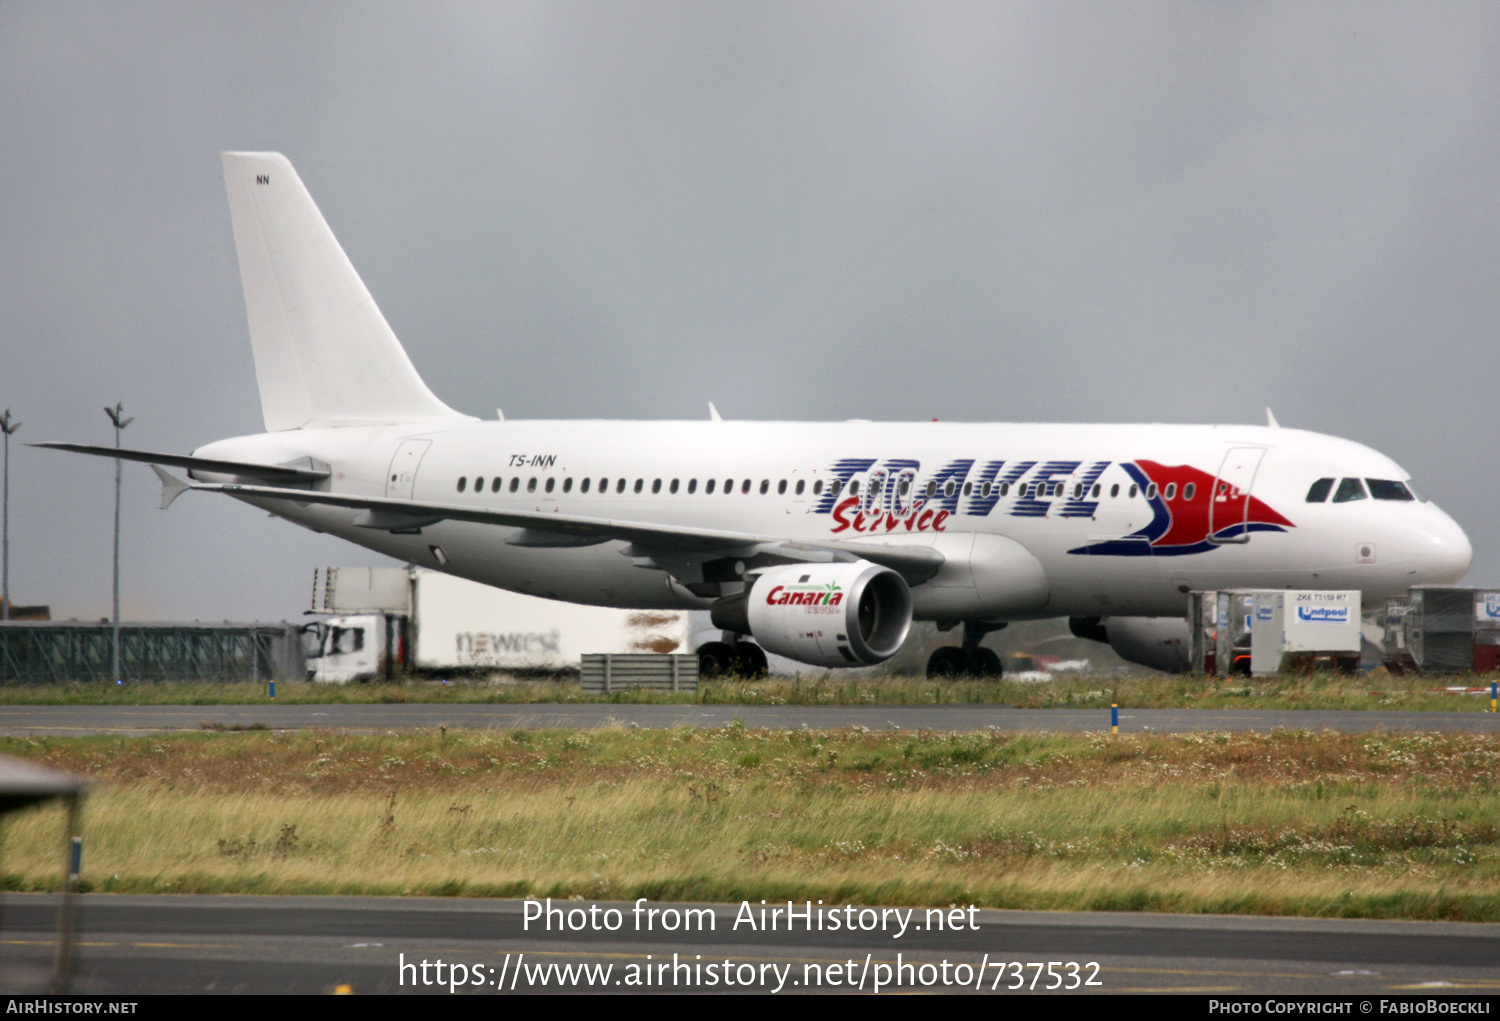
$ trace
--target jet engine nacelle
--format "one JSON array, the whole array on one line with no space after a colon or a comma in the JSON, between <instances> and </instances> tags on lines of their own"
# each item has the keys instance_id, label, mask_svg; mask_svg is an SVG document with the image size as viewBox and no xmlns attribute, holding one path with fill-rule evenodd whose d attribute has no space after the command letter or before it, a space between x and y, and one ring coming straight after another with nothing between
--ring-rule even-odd
<instances>
[{"instance_id":1,"label":"jet engine nacelle","mask_svg":"<svg viewBox=\"0 0 1500 1021\"><path fill-rule=\"evenodd\" d=\"M711 610L714 626L751 635L767 651L808 664L828 667L869 666L888 660L902 646L912 621L912 598L904 579L895 571L864 561L849 563L790 565L769 569L758 576L746 594L719 601Z\"/></svg>"},{"instance_id":2,"label":"jet engine nacelle","mask_svg":"<svg viewBox=\"0 0 1500 1021\"><path fill-rule=\"evenodd\" d=\"M1101 622L1107 634L1108 643L1119 656L1127 661L1171 673L1187 672L1191 666L1191 636L1186 618L1158 617L1108 617Z\"/></svg>"}]
</instances>

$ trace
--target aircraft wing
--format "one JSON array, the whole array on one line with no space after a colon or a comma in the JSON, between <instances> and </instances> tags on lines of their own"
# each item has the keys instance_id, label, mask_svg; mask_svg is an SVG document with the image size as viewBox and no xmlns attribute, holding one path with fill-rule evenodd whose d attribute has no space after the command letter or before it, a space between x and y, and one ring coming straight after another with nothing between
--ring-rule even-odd
<instances>
[{"instance_id":1,"label":"aircraft wing","mask_svg":"<svg viewBox=\"0 0 1500 1021\"><path fill-rule=\"evenodd\" d=\"M282 500L360 510L353 523L357 526L398 532L411 531L445 520L462 521L521 529L507 540L510 545L544 547L586 546L612 540L629 541L643 557L722 554L755 548L777 552L791 560L860 559L886 566L902 574L911 585L930 579L946 560L939 551L924 547L851 543L834 540L806 540L695 527L609 519L536 511L497 510L468 506L254 485L197 483L191 489L213 491L243 499Z\"/></svg>"},{"instance_id":2,"label":"aircraft wing","mask_svg":"<svg viewBox=\"0 0 1500 1021\"><path fill-rule=\"evenodd\" d=\"M253 478L274 484L307 483L323 480L330 476L330 470L318 467L309 459L286 465L268 465L135 450L60 442L38 442L29 446L63 450L105 457L221 474L227 474Z\"/></svg>"}]
</instances>

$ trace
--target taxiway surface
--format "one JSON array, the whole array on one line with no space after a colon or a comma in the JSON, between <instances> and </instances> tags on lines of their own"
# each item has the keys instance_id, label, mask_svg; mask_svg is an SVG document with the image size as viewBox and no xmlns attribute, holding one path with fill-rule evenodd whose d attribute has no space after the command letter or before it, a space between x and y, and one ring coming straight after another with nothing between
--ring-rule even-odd
<instances>
[{"instance_id":1,"label":"taxiway surface","mask_svg":"<svg viewBox=\"0 0 1500 1021\"><path fill-rule=\"evenodd\" d=\"M872 989L881 964L893 978L898 955L914 968L891 989L941 989L941 961L951 978L967 972L981 991L1005 991L1018 981L1009 964L1019 962L1026 991L1043 991L1056 974L1071 982L1067 963L1079 964L1079 992L1197 992L1299 994L1492 993L1500 988L1500 925L1244 917L976 911L977 929L926 929L920 908L902 937L886 931L761 931L744 925L741 905L708 905L695 932L634 931L631 903L598 904L621 912L621 931L543 931L538 920L526 925L522 900L83 895L75 992L95 994L289 992L318 994L346 984L356 993L449 992L449 982L437 984L435 962L464 965L462 992L630 991L645 966L669 966L650 991L768 991L780 985L782 992ZM8 894L0 905L0 976L39 972L49 961L57 905L53 896ZM735 984L705 980L727 962ZM568 977L558 966L587 964L591 970ZM587 909L592 902L567 901L555 907Z\"/></svg>"},{"instance_id":2,"label":"taxiway surface","mask_svg":"<svg viewBox=\"0 0 1500 1021\"><path fill-rule=\"evenodd\" d=\"M0 732L9 735L116 733L134 734L180 730L263 727L276 730L319 728L369 732L413 728L592 728L613 725L653 728L722 726L736 720L751 728L833 730L857 725L882 730L972 731L993 728L1005 731L1094 731L1110 729L1109 709L1014 709L1003 705L955 704L916 706L819 706L556 704L291 704L268 702L256 705L176 706L0 706ZM1359 732L1381 729L1500 733L1500 714L1467 712L1284 710L1189 710L1121 708L1121 732L1268 731L1275 728Z\"/></svg>"}]
</instances>

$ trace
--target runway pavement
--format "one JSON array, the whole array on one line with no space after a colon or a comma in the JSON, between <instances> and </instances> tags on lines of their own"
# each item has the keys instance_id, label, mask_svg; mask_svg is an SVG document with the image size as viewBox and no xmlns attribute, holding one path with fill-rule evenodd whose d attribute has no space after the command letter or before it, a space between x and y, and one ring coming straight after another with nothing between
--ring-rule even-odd
<instances>
[{"instance_id":1,"label":"runway pavement","mask_svg":"<svg viewBox=\"0 0 1500 1021\"><path fill-rule=\"evenodd\" d=\"M646 905L645 910L704 908L693 931L663 932L664 912L648 933L630 903L570 901L552 905L586 928L560 931L569 918L559 914L550 933L526 919L523 901L293 897L84 895L81 899L79 960L74 989L82 994L327 992L346 984L356 993L447 992L458 974L460 992L637 991L874 991L877 978L889 989L957 991L959 976L976 991L1069 992L1170 992L1244 994L1492 994L1500 990L1500 925L1234 917L942 910L944 926L922 928L936 918L916 909L898 936L898 918L860 915L860 906L824 905L855 921L855 930L817 928L751 928L742 905ZM8 894L0 904L0 979L16 990L16 975L40 973L49 960L57 904L52 896ZM583 921L592 906L598 927ZM589 972L560 970L587 964Z\"/></svg>"},{"instance_id":2,"label":"runway pavement","mask_svg":"<svg viewBox=\"0 0 1500 1021\"><path fill-rule=\"evenodd\" d=\"M11 735L116 733L135 734L179 730L262 726L277 730L320 728L370 732L408 728L589 728L614 725L660 728L679 726L716 727L739 719L746 727L836 729L858 725L876 729L962 731L992 728L1007 731L1096 731L1110 728L1109 709L1015 709L1001 705L959 704L916 706L837 706L478 704L323 705L279 704L268 701L260 705L181 706L0 706L0 733ZM1266 731L1276 728L1360 732L1379 729L1500 733L1500 713L1462 712L1286 710L1189 710L1124 708L1120 712L1121 732Z\"/></svg>"}]
</instances>

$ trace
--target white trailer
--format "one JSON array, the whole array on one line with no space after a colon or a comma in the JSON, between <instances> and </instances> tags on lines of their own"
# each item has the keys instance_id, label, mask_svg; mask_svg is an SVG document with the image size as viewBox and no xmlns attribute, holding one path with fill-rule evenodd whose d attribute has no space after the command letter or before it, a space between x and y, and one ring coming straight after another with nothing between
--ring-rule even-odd
<instances>
[{"instance_id":1,"label":"white trailer","mask_svg":"<svg viewBox=\"0 0 1500 1021\"><path fill-rule=\"evenodd\" d=\"M427 673L527 669L561 669L577 667L584 653L691 653L688 613L676 611L632 611L586 606L522 595L421 568L327 568L321 580L315 571L313 611L331 615L315 626L317 654L310 658L310 674L313 680L336 681L361 680L408 671Z\"/></svg>"},{"instance_id":2,"label":"white trailer","mask_svg":"<svg viewBox=\"0 0 1500 1021\"><path fill-rule=\"evenodd\" d=\"M1290 659L1326 657L1351 673L1357 667L1362 641L1361 592L1357 590L1344 591L1256 590L1253 594L1253 621L1251 633L1251 673L1256 676L1264 676L1283 671Z\"/></svg>"}]
</instances>

